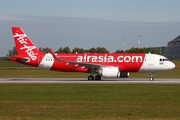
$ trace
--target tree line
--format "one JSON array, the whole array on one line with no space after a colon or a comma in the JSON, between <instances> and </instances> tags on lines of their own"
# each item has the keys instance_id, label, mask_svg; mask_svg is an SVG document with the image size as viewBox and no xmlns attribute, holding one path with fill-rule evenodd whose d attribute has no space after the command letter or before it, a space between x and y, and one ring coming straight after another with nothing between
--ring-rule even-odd
<instances>
[{"instance_id":1,"label":"tree line","mask_svg":"<svg viewBox=\"0 0 180 120\"><path fill-rule=\"evenodd\" d=\"M89 49L85 49L76 47L71 50L68 46L64 47L60 47L57 51L53 51L56 53L109 53L109 51L104 47L97 47L95 48L93 47ZM125 50L117 50L113 53L149 53L160 54L160 50L158 48L154 49L147 48L143 47L145 48L137 48L131 47L133 48L123 51ZM15 45L10 51L9 49L7 56L11 56L17 54L17 53ZM48 47L43 48L41 47L40 46L39 50L45 53L48 53L49 51Z\"/></svg>"},{"instance_id":2,"label":"tree line","mask_svg":"<svg viewBox=\"0 0 180 120\"><path fill-rule=\"evenodd\" d=\"M57 51L53 51L56 53L109 53L109 51L104 47L99 47L95 48L93 47L87 50L87 49L80 48L76 47L75 48L71 50L67 45L66 47L62 48L64 47L60 47ZM39 47L41 48L38 49L43 52L48 53L49 52L48 47L44 48Z\"/></svg>"}]
</instances>

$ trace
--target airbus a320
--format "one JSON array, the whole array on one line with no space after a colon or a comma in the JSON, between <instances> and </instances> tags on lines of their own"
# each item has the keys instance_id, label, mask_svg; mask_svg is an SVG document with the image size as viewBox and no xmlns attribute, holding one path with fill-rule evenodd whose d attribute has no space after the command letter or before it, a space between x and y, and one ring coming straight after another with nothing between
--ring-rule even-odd
<instances>
[{"instance_id":1,"label":"airbus a320","mask_svg":"<svg viewBox=\"0 0 180 120\"><path fill-rule=\"evenodd\" d=\"M76 53L64 53L58 54L54 53L52 49L48 49L50 53L45 54L44 52L39 51L39 50L20 27L12 27L12 31L15 44L17 52L17 55L12 55L14 56L9 57L9 60L39 68L51 70L55 71L68 72L77 72L90 73L90 75L86 78L89 80L101 80L101 77L116 78L125 78L129 77L129 73L132 72L149 72L149 80L152 81L154 80L153 73L156 72L170 70L174 68L175 68L175 64L167 59L167 58L161 55L153 54L147 53L149 54L141 53L130 53L132 54L127 53L123 53L119 54L113 53L102 54L98 53L82 53L84 54ZM92 75L96 74L95 77Z\"/></svg>"}]
</instances>

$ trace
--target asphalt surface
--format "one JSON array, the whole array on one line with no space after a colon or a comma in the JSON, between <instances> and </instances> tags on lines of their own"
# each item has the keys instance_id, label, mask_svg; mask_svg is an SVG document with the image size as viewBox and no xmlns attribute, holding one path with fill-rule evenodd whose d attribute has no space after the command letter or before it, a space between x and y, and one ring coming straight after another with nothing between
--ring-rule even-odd
<instances>
[{"instance_id":1,"label":"asphalt surface","mask_svg":"<svg viewBox=\"0 0 180 120\"><path fill-rule=\"evenodd\" d=\"M155 78L155 80L150 82L148 78L129 78L121 79L123 78L116 79L112 79L102 78L102 80L98 81L88 81L87 78L0 78L0 84L180 84L180 79L163 79Z\"/></svg>"}]
</instances>

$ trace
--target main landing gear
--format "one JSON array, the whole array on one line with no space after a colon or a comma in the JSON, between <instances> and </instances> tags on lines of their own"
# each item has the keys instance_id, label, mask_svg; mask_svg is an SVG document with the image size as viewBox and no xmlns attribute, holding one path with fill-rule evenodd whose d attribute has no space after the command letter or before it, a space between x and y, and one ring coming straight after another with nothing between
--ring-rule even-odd
<instances>
[{"instance_id":1,"label":"main landing gear","mask_svg":"<svg viewBox=\"0 0 180 120\"><path fill-rule=\"evenodd\" d=\"M154 81L153 73L151 71L149 74L149 79L150 81Z\"/></svg>"},{"instance_id":2,"label":"main landing gear","mask_svg":"<svg viewBox=\"0 0 180 120\"><path fill-rule=\"evenodd\" d=\"M90 81L95 80L101 80L101 76L100 75L96 75L95 77L95 79L93 75L89 75L91 76L88 76L88 80Z\"/></svg>"}]
</instances>

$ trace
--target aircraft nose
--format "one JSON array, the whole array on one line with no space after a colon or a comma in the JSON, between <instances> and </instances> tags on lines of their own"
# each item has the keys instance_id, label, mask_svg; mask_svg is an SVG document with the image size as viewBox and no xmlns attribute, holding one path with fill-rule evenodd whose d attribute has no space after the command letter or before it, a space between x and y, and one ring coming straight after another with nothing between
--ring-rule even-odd
<instances>
[{"instance_id":1,"label":"aircraft nose","mask_svg":"<svg viewBox=\"0 0 180 120\"><path fill-rule=\"evenodd\" d=\"M175 68L175 64L172 62L170 62L168 66L169 69L174 69Z\"/></svg>"}]
</instances>

